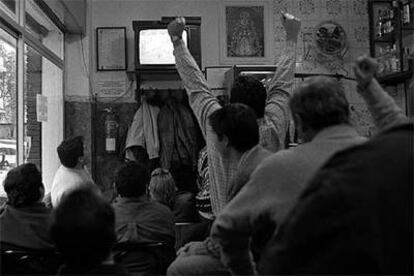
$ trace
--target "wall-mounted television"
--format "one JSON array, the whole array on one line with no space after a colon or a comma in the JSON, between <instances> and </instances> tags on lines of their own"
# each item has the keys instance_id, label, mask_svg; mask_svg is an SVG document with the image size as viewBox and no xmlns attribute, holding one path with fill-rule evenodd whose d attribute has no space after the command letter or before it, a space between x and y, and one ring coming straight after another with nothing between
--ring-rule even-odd
<instances>
[{"instance_id":1,"label":"wall-mounted television","mask_svg":"<svg viewBox=\"0 0 414 276\"><path fill-rule=\"evenodd\" d=\"M173 45L171 42L169 34L167 29L141 29L139 33L138 49L137 54L139 54L138 60L140 65L170 65L175 63L175 59L173 53ZM185 30L182 37L185 44L188 44L187 39L188 39L187 30Z\"/></svg>"},{"instance_id":2,"label":"wall-mounted television","mask_svg":"<svg viewBox=\"0 0 414 276\"><path fill-rule=\"evenodd\" d=\"M167 28L168 23L175 18L169 17L164 17L159 21L133 21L133 26L135 34L135 61L137 70L154 69L175 69L175 58L173 54L173 45L170 39ZM198 17L186 17L186 27L183 33L183 40L201 69L201 50L200 29L201 19Z\"/></svg>"}]
</instances>

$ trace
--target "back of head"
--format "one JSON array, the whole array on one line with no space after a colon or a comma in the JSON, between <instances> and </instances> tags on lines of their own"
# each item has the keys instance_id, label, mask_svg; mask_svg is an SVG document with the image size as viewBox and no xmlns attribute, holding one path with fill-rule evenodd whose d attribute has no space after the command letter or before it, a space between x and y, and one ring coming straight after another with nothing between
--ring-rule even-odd
<instances>
[{"instance_id":1,"label":"back of head","mask_svg":"<svg viewBox=\"0 0 414 276\"><path fill-rule=\"evenodd\" d=\"M8 204L14 207L22 207L31 205L37 202L42 198L43 194L43 186L41 174L35 165L31 163L26 163L28 164L23 164L13 169L8 172L3 184L8 198Z\"/></svg>"},{"instance_id":2,"label":"back of head","mask_svg":"<svg viewBox=\"0 0 414 276\"><path fill-rule=\"evenodd\" d=\"M247 105L255 111L257 117L260 118L264 117L266 101L267 95L266 90L263 84L259 80L254 77L250 76L240 76L236 78L234 83L231 89L230 103L241 103Z\"/></svg>"},{"instance_id":3,"label":"back of head","mask_svg":"<svg viewBox=\"0 0 414 276\"><path fill-rule=\"evenodd\" d=\"M84 154L84 150L83 137L81 136L78 136L64 140L59 146L58 145L57 152L60 160L63 166L70 168L74 168L77 165L79 157L82 157Z\"/></svg>"},{"instance_id":4,"label":"back of head","mask_svg":"<svg viewBox=\"0 0 414 276\"><path fill-rule=\"evenodd\" d=\"M149 188L151 199L159 202L163 204L172 209L174 207L176 195L176 188L174 180L172 176L169 171L161 168L156 168L151 174L151 178Z\"/></svg>"},{"instance_id":5,"label":"back of head","mask_svg":"<svg viewBox=\"0 0 414 276\"><path fill-rule=\"evenodd\" d=\"M69 266L81 269L86 269L94 267L102 263L109 255L113 245L116 241L115 230L115 217L113 209L110 205L95 189L88 187L83 187L74 190L64 195L60 203L52 213L51 224L51 234L58 250L62 253L65 263Z\"/></svg>"},{"instance_id":6,"label":"back of head","mask_svg":"<svg viewBox=\"0 0 414 276\"><path fill-rule=\"evenodd\" d=\"M349 123L349 105L342 88L339 82L334 79L326 77L314 77L303 82L301 86L296 89L290 101L290 105L291 111L296 122L299 118L303 132L309 131L318 132L324 128L336 125Z\"/></svg>"},{"instance_id":7,"label":"back of head","mask_svg":"<svg viewBox=\"0 0 414 276\"><path fill-rule=\"evenodd\" d=\"M259 131L256 114L251 108L246 105L238 103L233 103L215 111L209 117L209 121L214 131L221 140L224 135L228 138L231 145L235 149L240 152L244 152L256 146L259 142Z\"/></svg>"},{"instance_id":8,"label":"back of head","mask_svg":"<svg viewBox=\"0 0 414 276\"><path fill-rule=\"evenodd\" d=\"M138 197L145 194L147 185L149 181L149 174L148 170L146 166L140 163L132 162L128 162L120 167L115 177L115 187L119 195L123 197Z\"/></svg>"}]
</instances>

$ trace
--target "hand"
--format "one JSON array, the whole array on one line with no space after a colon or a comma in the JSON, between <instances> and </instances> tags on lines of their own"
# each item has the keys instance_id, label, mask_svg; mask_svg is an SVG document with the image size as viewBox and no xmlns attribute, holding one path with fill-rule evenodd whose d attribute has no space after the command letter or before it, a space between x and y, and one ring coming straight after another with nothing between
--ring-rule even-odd
<instances>
[{"instance_id":1,"label":"hand","mask_svg":"<svg viewBox=\"0 0 414 276\"><path fill-rule=\"evenodd\" d=\"M301 20L298 18L290 14L281 12L281 20L286 32L286 39L292 41L297 41L301 26Z\"/></svg>"},{"instance_id":2,"label":"hand","mask_svg":"<svg viewBox=\"0 0 414 276\"><path fill-rule=\"evenodd\" d=\"M375 75L377 71L378 67L378 63L375 59L371 58L366 55L364 55L358 58L353 66L355 76L357 80L358 84L359 87L364 88L368 86Z\"/></svg>"},{"instance_id":3,"label":"hand","mask_svg":"<svg viewBox=\"0 0 414 276\"><path fill-rule=\"evenodd\" d=\"M172 40L175 41L177 37L178 38L181 38L185 27L185 18L183 17L177 17L175 20L171 21L168 25L168 32Z\"/></svg>"}]
</instances>

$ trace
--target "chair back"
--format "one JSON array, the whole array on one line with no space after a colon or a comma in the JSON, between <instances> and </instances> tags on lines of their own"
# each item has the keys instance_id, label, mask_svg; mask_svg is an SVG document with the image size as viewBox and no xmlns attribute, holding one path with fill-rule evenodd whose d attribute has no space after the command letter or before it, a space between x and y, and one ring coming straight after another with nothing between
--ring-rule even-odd
<instances>
[{"instance_id":1,"label":"chair back","mask_svg":"<svg viewBox=\"0 0 414 276\"><path fill-rule=\"evenodd\" d=\"M131 275L165 275L168 267L175 258L175 253L174 249L162 243L139 243L128 242L124 243L120 243L116 244L113 251L114 253L114 258L115 262L125 267Z\"/></svg>"},{"instance_id":2,"label":"chair back","mask_svg":"<svg viewBox=\"0 0 414 276\"><path fill-rule=\"evenodd\" d=\"M58 269L62 263L62 259L60 254L54 250L40 250L21 248L3 243L1 243L1 265L0 263L1 271L0 275L56 275Z\"/></svg>"}]
</instances>

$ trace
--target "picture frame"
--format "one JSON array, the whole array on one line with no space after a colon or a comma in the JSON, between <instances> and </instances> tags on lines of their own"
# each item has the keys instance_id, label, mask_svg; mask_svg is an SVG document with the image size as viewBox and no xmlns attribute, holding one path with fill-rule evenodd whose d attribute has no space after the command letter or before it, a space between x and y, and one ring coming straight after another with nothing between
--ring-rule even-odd
<instances>
[{"instance_id":1,"label":"picture frame","mask_svg":"<svg viewBox=\"0 0 414 276\"><path fill-rule=\"evenodd\" d=\"M220 30L219 49L220 47L220 64L263 64L272 63L273 40L270 32L272 24L272 19L270 14L271 6L268 0L261 1L224 1L219 5L220 9L220 26L224 26Z\"/></svg>"},{"instance_id":2,"label":"picture frame","mask_svg":"<svg viewBox=\"0 0 414 276\"><path fill-rule=\"evenodd\" d=\"M96 27L96 42L97 64L97 71L127 71L127 48L126 31L126 27Z\"/></svg>"}]
</instances>

